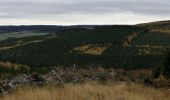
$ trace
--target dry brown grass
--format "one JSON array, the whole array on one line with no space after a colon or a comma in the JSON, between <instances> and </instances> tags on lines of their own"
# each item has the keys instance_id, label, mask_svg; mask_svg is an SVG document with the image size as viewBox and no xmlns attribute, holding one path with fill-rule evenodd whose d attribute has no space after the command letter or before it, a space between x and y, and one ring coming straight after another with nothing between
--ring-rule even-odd
<instances>
[{"instance_id":1,"label":"dry brown grass","mask_svg":"<svg viewBox=\"0 0 170 100\"><path fill-rule=\"evenodd\" d=\"M156 30L151 30L151 32L159 32L163 33L170 34L170 29L154 29Z\"/></svg>"},{"instance_id":2,"label":"dry brown grass","mask_svg":"<svg viewBox=\"0 0 170 100\"><path fill-rule=\"evenodd\" d=\"M96 45L97 44L88 44L86 45L82 45L78 47L73 48L74 51L78 51L82 53L96 55L101 55L104 51L108 49L109 46L110 48L111 44L104 45L100 44Z\"/></svg>"},{"instance_id":3,"label":"dry brown grass","mask_svg":"<svg viewBox=\"0 0 170 100\"><path fill-rule=\"evenodd\" d=\"M167 90L157 90L153 88L146 87L142 85L131 84L131 85L123 83L115 84L111 84L103 85L96 82L90 82L92 83L81 84L71 85L67 85L63 88L46 87L40 88L26 88L18 89L15 93L2 98L0 98L2 100L170 100L170 92Z\"/></svg>"}]
</instances>

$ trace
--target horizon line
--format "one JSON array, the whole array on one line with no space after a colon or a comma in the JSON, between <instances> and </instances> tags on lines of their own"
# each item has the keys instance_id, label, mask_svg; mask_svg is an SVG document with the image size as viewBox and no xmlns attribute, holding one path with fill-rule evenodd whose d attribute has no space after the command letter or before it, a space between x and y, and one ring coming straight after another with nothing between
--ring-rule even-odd
<instances>
[{"instance_id":1,"label":"horizon line","mask_svg":"<svg viewBox=\"0 0 170 100\"><path fill-rule=\"evenodd\" d=\"M144 24L158 22L163 22L170 21L170 20L158 20L156 21L152 21L144 22L133 24L10 24L8 25L9 24L6 25L1 24L3 25L0 24L0 26L94 26L92 25L97 26L108 26L121 25L119 26L123 25L121 26L126 25L132 26L131 25L133 26L134 25Z\"/></svg>"}]
</instances>

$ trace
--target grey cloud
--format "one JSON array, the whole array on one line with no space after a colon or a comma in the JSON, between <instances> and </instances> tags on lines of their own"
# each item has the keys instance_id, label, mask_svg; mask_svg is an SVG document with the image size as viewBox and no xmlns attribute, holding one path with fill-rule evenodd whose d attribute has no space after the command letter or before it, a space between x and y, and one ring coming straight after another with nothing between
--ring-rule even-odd
<instances>
[{"instance_id":1,"label":"grey cloud","mask_svg":"<svg viewBox=\"0 0 170 100\"><path fill-rule=\"evenodd\" d=\"M66 15L100 15L107 14L105 15L124 13L140 14L144 15L155 16L169 16L170 14L170 2L167 1L169 0L28 0L0 0L0 18L33 18L53 16L53 17L57 16Z\"/></svg>"},{"instance_id":2,"label":"grey cloud","mask_svg":"<svg viewBox=\"0 0 170 100\"><path fill-rule=\"evenodd\" d=\"M9 13L9 17L18 17L26 15L29 16L36 16L40 14L50 14L54 15L67 14L75 13L84 14L96 14L101 13L99 14L106 13L116 13L124 11L124 12L128 11L133 13L152 14L169 14L170 8L170 3L158 2L149 1L147 2L134 2L130 0L130 1L127 0L123 2L121 1L111 1L105 2L107 1L99 2L91 2L87 0L86 1L88 2L82 2L84 3L78 2L71 3L61 2L52 2L54 0L50 0L51 2L34 2L18 1L14 2L15 0L12 2L10 2L8 1L0 3L0 12L5 12Z\"/></svg>"}]
</instances>

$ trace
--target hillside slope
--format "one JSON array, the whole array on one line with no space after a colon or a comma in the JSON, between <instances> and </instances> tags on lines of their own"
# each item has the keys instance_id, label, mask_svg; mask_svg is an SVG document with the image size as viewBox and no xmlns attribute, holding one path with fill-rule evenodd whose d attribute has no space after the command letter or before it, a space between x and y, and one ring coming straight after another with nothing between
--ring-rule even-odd
<instances>
[{"instance_id":1,"label":"hillside slope","mask_svg":"<svg viewBox=\"0 0 170 100\"><path fill-rule=\"evenodd\" d=\"M151 31L156 32L169 33L170 35L170 20L165 20L167 21L160 21L148 23L140 24L136 26L144 27L150 30Z\"/></svg>"},{"instance_id":2,"label":"hillside slope","mask_svg":"<svg viewBox=\"0 0 170 100\"><path fill-rule=\"evenodd\" d=\"M161 24L153 23L132 26L89 26L77 27L73 29L65 29L61 31L54 31L49 34L42 36L35 36L22 38L10 39L5 40L0 42L0 59L4 62L9 61L12 63L23 64L29 66L33 70L45 69L49 69L54 66L70 66L74 65L84 67L91 66L89 67L97 66L132 69L145 68L149 68L162 63L166 54L170 47L170 38L169 34L165 34L159 31L152 31L157 29L157 27L162 30L162 23L164 24L169 23L158 22Z\"/></svg>"}]
</instances>

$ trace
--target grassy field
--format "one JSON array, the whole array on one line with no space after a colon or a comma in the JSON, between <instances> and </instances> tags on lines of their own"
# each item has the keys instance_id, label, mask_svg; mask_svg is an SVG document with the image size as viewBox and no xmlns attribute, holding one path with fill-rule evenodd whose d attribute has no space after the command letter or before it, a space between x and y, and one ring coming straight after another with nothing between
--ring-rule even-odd
<instances>
[{"instance_id":1,"label":"grassy field","mask_svg":"<svg viewBox=\"0 0 170 100\"><path fill-rule=\"evenodd\" d=\"M21 88L17 89L15 92L7 96L3 97L0 98L2 100L170 100L170 91L162 89L156 89L149 87L144 86L142 85L122 83L109 84L105 84L105 85L95 82L88 82L88 83L72 85L67 85L63 88L46 87L40 88L31 88L33 87Z\"/></svg>"},{"instance_id":2,"label":"grassy field","mask_svg":"<svg viewBox=\"0 0 170 100\"><path fill-rule=\"evenodd\" d=\"M16 32L14 33L8 33L0 34L0 41L1 41L11 38L21 38L35 36L40 36L50 34L48 33L41 33L27 32Z\"/></svg>"}]
</instances>

